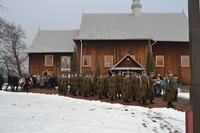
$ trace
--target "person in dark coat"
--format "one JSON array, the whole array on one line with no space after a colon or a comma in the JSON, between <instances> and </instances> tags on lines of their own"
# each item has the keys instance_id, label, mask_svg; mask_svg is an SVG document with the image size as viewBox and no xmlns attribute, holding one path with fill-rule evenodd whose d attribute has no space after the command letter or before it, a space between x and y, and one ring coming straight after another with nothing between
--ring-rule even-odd
<instances>
[{"instance_id":1,"label":"person in dark coat","mask_svg":"<svg viewBox=\"0 0 200 133\"><path fill-rule=\"evenodd\" d=\"M19 82L19 78L14 75L13 74L12 81L12 87L11 91L15 91L14 90L16 86L16 91L18 91Z\"/></svg>"},{"instance_id":2,"label":"person in dark coat","mask_svg":"<svg viewBox=\"0 0 200 133\"><path fill-rule=\"evenodd\" d=\"M175 97L176 93L174 87L174 79L172 74L174 73L170 72L172 71L168 72L167 83L166 93L164 95L163 101L168 102L168 107L175 107L172 103L173 101L177 101L176 96Z\"/></svg>"},{"instance_id":3,"label":"person in dark coat","mask_svg":"<svg viewBox=\"0 0 200 133\"><path fill-rule=\"evenodd\" d=\"M98 89L98 95L99 99L104 99L102 97L104 94L104 79L102 75L102 73L97 79L96 85Z\"/></svg>"},{"instance_id":4,"label":"person in dark coat","mask_svg":"<svg viewBox=\"0 0 200 133\"><path fill-rule=\"evenodd\" d=\"M2 74L0 74L0 90L2 90L2 87L4 83L4 79Z\"/></svg>"},{"instance_id":5,"label":"person in dark coat","mask_svg":"<svg viewBox=\"0 0 200 133\"><path fill-rule=\"evenodd\" d=\"M56 79L54 75L52 75L51 82L51 88L55 90L56 84Z\"/></svg>"},{"instance_id":6,"label":"person in dark coat","mask_svg":"<svg viewBox=\"0 0 200 133\"><path fill-rule=\"evenodd\" d=\"M125 78L123 80L122 95L122 100L123 98L124 102L128 102L126 103L130 102L129 99L131 99L131 95L132 81L130 78L130 74L126 74Z\"/></svg>"},{"instance_id":7,"label":"person in dark coat","mask_svg":"<svg viewBox=\"0 0 200 133\"><path fill-rule=\"evenodd\" d=\"M8 85L7 85L5 90L7 91L7 88L10 86L12 90L12 75L11 73L8 77Z\"/></svg>"},{"instance_id":8,"label":"person in dark coat","mask_svg":"<svg viewBox=\"0 0 200 133\"><path fill-rule=\"evenodd\" d=\"M30 86L32 83L30 82L32 82L29 76L27 74L24 79L25 79L25 83L23 87L23 91L25 92L26 91L27 93Z\"/></svg>"}]
</instances>

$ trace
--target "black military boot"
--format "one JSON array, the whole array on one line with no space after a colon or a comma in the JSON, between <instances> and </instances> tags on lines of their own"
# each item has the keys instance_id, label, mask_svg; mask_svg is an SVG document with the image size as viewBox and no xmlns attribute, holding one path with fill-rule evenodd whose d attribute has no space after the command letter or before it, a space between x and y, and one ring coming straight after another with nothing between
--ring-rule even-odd
<instances>
[{"instance_id":1,"label":"black military boot","mask_svg":"<svg viewBox=\"0 0 200 133\"><path fill-rule=\"evenodd\" d=\"M119 93L118 95L118 99L121 99L121 97Z\"/></svg>"},{"instance_id":2,"label":"black military boot","mask_svg":"<svg viewBox=\"0 0 200 133\"><path fill-rule=\"evenodd\" d=\"M138 101L139 105L142 105L141 100L140 98Z\"/></svg>"},{"instance_id":3,"label":"black military boot","mask_svg":"<svg viewBox=\"0 0 200 133\"><path fill-rule=\"evenodd\" d=\"M146 101L147 100L142 100L142 104L144 105L148 105Z\"/></svg>"},{"instance_id":4,"label":"black military boot","mask_svg":"<svg viewBox=\"0 0 200 133\"><path fill-rule=\"evenodd\" d=\"M99 99L104 99L100 96L99 94Z\"/></svg>"},{"instance_id":5,"label":"black military boot","mask_svg":"<svg viewBox=\"0 0 200 133\"><path fill-rule=\"evenodd\" d=\"M152 104L156 104L153 102L154 101L150 99L150 103Z\"/></svg>"},{"instance_id":6,"label":"black military boot","mask_svg":"<svg viewBox=\"0 0 200 133\"><path fill-rule=\"evenodd\" d=\"M132 101L136 101L138 100L134 97L136 96L133 96Z\"/></svg>"},{"instance_id":7,"label":"black military boot","mask_svg":"<svg viewBox=\"0 0 200 133\"><path fill-rule=\"evenodd\" d=\"M127 103L131 103L130 102L127 98L126 101Z\"/></svg>"},{"instance_id":8,"label":"black military boot","mask_svg":"<svg viewBox=\"0 0 200 133\"><path fill-rule=\"evenodd\" d=\"M111 101L115 101L114 97L112 95L111 97Z\"/></svg>"},{"instance_id":9,"label":"black military boot","mask_svg":"<svg viewBox=\"0 0 200 133\"><path fill-rule=\"evenodd\" d=\"M104 96L105 98L109 98L109 97L106 93Z\"/></svg>"},{"instance_id":10,"label":"black military boot","mask_svg":"<svg viewBox=\"0 0 200 133\"><path fill-rule=\"evenodd\" d=\"M170 103L170 107L173 107L171 108L176 107L171 103L173 102L168 102Z\"/></svg>"}]
</instances>

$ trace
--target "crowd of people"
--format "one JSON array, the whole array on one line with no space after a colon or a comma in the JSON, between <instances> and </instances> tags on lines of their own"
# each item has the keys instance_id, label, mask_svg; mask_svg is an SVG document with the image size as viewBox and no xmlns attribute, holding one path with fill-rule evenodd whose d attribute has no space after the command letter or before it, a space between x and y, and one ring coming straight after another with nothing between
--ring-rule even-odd
<instances>
[{"instance_id":1,"label":"crowd of people","mask_svg":"<svg viewBox=\"0 0 200 133\"><path fill-rule=\"evenodd\" d=\"M147 105L148 103L147 101L148 99L150 104L154 104L154 97L158 97L162 96L161 93L163 90L163 100L168 103L168 107L175 107L172 103L173 101L177 101L178 88L181 84L177 76L170 72L163 78L159 73L156 77L152 71L148 77L146 72L142 72L142 75L137 73L129 74L129 73L122 77L122 72L118 72L118 74L112 73L111 76L107 74L108 75L100 75L98 76L86 74L85 75L79 74L63 74L58 76L56 75L49 76L39 75L26 75L20 79L16 76L11 74L8 77L8 83L5 90L10 86L12 91L18 91L18 86L20 86L24 92L28 92L29 89L34 88L38 88L42 89L45 88L49 90L58 89L58 92L63 95L71 94L75 96L80 95L87 97L97 95L99 99L108 98L113 101L117 99L123 99L124 102L130 102L130 100L137 101L141 105ZM1 84L3 85L4 81L2 81L3 78L1 74L0 79L0 89L2 89Z\"/></svg>"}]
</instances>

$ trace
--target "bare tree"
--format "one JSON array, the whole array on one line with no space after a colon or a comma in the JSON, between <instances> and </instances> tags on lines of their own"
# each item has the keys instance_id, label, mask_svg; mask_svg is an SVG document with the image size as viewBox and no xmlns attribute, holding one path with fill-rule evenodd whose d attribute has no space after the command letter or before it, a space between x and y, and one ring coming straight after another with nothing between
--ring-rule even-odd
<instances>
[{"instance_id":1,"label":"bare tree","mask_svg":"<svg viewBox=\"0 0 200 133\"><path fill-rule=\"evenodd\" d=\"M15 23L14 22L10 23L5 21L4 19L0 18L0 46L1 50L5 52L6 54L5 53L6 59L5 57L4 60L5 61L5 58L8 62L7 63L5 62L5 64L9 65L5 68L8 68L17 73L20 75L24 74L23 73L22 71L25 64L23 63L28 60L27 59L28 56L26 52L25 54L24 52L26 49L27 48L24 41L23 40L25 37L25 31L23 30L22 29L20 25L15 25Z\"/></svg>"}]
</instances>

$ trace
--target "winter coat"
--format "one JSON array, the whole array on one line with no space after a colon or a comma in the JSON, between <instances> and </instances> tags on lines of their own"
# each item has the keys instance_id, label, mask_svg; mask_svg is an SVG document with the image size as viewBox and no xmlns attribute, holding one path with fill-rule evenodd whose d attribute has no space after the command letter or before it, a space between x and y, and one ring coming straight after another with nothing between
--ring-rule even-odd
<instances>
[{"instance_id":1,"label":"winter coat","mask_svg":"<svg viewBox=\"0 0 200 133\"><path fill-rule=\"evenodd\" d=\"M19 80L15 75L12 79L12 85L15 86L19 86Z\"/></svg>"},{"instance_id":2,"label":"winter coat","mask_svg":"<svg viewBox=\"0 0 200 133\"><path fill-rule=\"evenodd\" d=\"M12 76L9 75L8 78L8 84L12 84Z\"/></svg>"},{"instance_id":3,"label":"winter coat","mask_svg":"<svg viewBox=\"0 0 200 133\"><path fill-rule=\"evenodd\" d=\"M137 92L138 92L136 96L137 99L144 99L145 97L145 92L146 92L142 83L142 79L140 76L139 81L138 88Z\"/></svg>"},{"instance_id":4,"label":"winter coat","mask_svg":"<svg viewBox=\"0 0 200 133\"><path fill-rule=\"evenodd\" d=\"M115 96L116 94L116 88L117 82L116 77L111 76L109 79L109 87L108 94L112 96Z\"/></svg>"},{"instance_id":5,"label":"winter coat","mask_svg":"<svg viewBox=\"0 0 200 133\"><path fill-rule=\"evenodd\" d=\"M173 77L172 76L168 77L170 79L167 80L167 84L166 93L164 95L163 101L168 102L177 101L175 94L174 83Z\"/></svg>"},{"instance_id":6,"label":"winter coat","mask_svg":"<svg viewBox=\"0 0 200 133\"><path fill-rule=\"evenodd\" d=\"M104 94L104 78L100 78L100 76L97 80L97 84L96 82L98 90L98 95L101 96Z\"/></svg>"},{"instance_id":7,"label":"winter coat","mask_svg":"<svg viewBox=\"0 0 200 133\"><path fill-rule=\"evenodd\" d=\"M45 77L41 77L40 80L40 86L45 86Z\"/></svg>"},{"instance_id":8,"label":"winter coat","mask_svg":"<svg viewBox=\"0 0 200 133\"><path fill-rule=\"evenodd\" d=\"M143 75L141 78L142 80L142 88L145 92L144 100L150 99L149 98L149 91L148 93L149 89L148 91L149 87L148 89L149 85L148 77Z\"/></svg>"},{"instance_id":9,"label":"winter coat","mask_svg":"<svg viewBox=\"0 0 200 133\"><path fill-rule=\"evenodd\" d=\"M124 79L123 80L123 84L122 95L122 99L131 99L131 92L132 82L130 78L126 78Z\"/></svg>"},{"instance_id":10,"label":"winter coat","mask_svg":"<svg viewBox=\"0 0 200 133\"><path fill-rule=\"evenodd\" d=\"M4 84L4 80L3 76L0 75L0 85L3 85Z\"/></svg>"},{"instance_id":11,"label":"winter coat","mask_svg":"<svg viewBox=\"0 0 200 133\"><path fill-rule=\"evenodd\" d=\"M137 97L136 96L138 92L138 87L139 81L137 77L135 76L134 76L131 78L132 82L132 89L131 94L133 97Z\"/></svg>"},{"instance_id":12,"label":"winter coat","mask_svg":"<svg viewBox=\"0 0 200 133\"><path fill-rule=\"evenodd\" d=\"M153 77L149 76L148 80L149 79L148 93L150 99L153 100L154 100L154 81Z\"/></svg>"}]
</instances>

